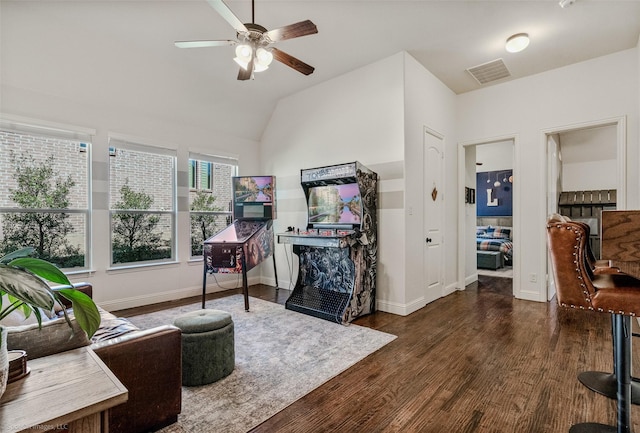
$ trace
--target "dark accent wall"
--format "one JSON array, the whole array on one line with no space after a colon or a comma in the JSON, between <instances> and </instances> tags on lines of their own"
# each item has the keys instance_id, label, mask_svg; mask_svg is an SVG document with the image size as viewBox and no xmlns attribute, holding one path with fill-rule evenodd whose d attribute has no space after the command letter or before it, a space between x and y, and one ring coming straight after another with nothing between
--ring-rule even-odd
<instances>
[{"instance_id":1,"label":"dark accent wall","mask_svg":"<svg viewBox=\"0 0 640 433\"><path fill-rule=\"evenodd\" d=\"M498 170L500 171L478 172L476 175L476 196L477 216L512 216L513 170ZM496 182L501 183L496 186Z\"/></svg>"}]
</instances>

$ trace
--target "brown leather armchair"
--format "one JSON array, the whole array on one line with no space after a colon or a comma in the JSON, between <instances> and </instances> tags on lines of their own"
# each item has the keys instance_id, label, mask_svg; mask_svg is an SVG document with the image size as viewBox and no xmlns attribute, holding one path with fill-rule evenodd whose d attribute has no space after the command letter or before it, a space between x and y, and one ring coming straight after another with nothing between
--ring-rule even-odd
<instances>
[{"instance_id":1,"label":"brown leather armchair","mask_svg":"<svg viewBox=\"0 0 640 433\"><path fill-rule=\"evenodd\" d=\"M590 231L590 227L587 223L580 221L574 221L564 215L554 214L549 218L549 222L572 222L581 226L585 231L585 235L587 240L585 244L585 257L586 263L590 268L594 274L621 274L620 268L612 267L609 260L596 259L592 249L591 249L589 241Z\"/></svg>"},{"instance_id":2,"label":"brown leather armchair","mask_svg":"<svg viewBox=\"0 0 640 433\"><path fill-rule=\"evenodd\" d=\"M613 314L614 363L615 361L617 408L617 426L613 427L600 424L590 423L578 424L572 427L571 432L616 431L631 432L630 408L631 402L631 317L640 314L640 281L623 274L594 274L587 264L586 252L588 235L583 225L551 218L546 224L548 243L559 306L578 309L588 312Z\"/></svg>"}]
</instances>

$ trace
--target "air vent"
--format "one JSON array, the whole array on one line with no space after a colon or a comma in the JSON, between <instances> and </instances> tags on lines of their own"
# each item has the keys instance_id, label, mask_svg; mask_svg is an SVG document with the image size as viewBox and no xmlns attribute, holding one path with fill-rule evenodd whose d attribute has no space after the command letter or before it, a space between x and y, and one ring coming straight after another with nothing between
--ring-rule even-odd
<instances>
[{"instance_id":1,"label":"air vent","mask_svg":"<svg viewBox=\"0 0 640 433\"><path fill-rule=\"evenodd\" d=\"M512 76L501 58L493 61L466 69L479 84L484 84L504 78Z\"/></svg>"}]
</instances>

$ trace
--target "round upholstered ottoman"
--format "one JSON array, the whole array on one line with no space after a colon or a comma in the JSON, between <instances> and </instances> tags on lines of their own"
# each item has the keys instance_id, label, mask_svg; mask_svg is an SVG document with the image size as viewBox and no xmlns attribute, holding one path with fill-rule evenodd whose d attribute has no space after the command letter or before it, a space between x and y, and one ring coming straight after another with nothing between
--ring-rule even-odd
<instances>
[{"instance_id":1,"label":"round upholstered ottoman","mask_svg":"<svg viewBox=\"0 0 640 433\"><path fill-rule=\"evenodd\" d=\"M220 310L204 309L183 314L175 318L174 325L181 329L182 335L182 385L187 386L205 385L216 381L228 375L233 371L235 364L234 333L234 325L230 313Z\"/></svg>"}]
</instances>

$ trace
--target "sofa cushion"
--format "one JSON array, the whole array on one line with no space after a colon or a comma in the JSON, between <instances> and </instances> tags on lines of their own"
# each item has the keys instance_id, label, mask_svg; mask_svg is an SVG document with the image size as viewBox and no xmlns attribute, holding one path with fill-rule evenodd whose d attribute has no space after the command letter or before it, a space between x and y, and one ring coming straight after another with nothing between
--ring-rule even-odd
<instances>
[{"instance_id":1,"label":"sofa cushion","mask_svg":"<svg viewBox=\"0 0 640 433\"><path fill-rule=\"evenodd\" d=\"M9 350L25 350L29 359L33 359L107 340L135 331L140 329L124 318L119 318L98 306L101 317L101 325L90 341L74 319L72 309L68 310L72 325L71 329L63 316L58 318L47 321L43 320L41 329L35 324L21 326L7 327L8 331L7 343Z\"/></svg>"},{"instance_id":2,"label":"sofa cushion","mask_svg":"<svg viewBox=\"0 0 640 433\"><path fill-rule=\"evenodd\" d=\"M29 359L33 359L88 345L90 342L86 334L79 326L77 322L73 319L71 321L72 326L70 328L64 317L47 321L43 321L41 328L36 324L13 327L7 327L8 331L7 338L7 346L9 350L25 350Z\"/></svg>"}]
</instances>

